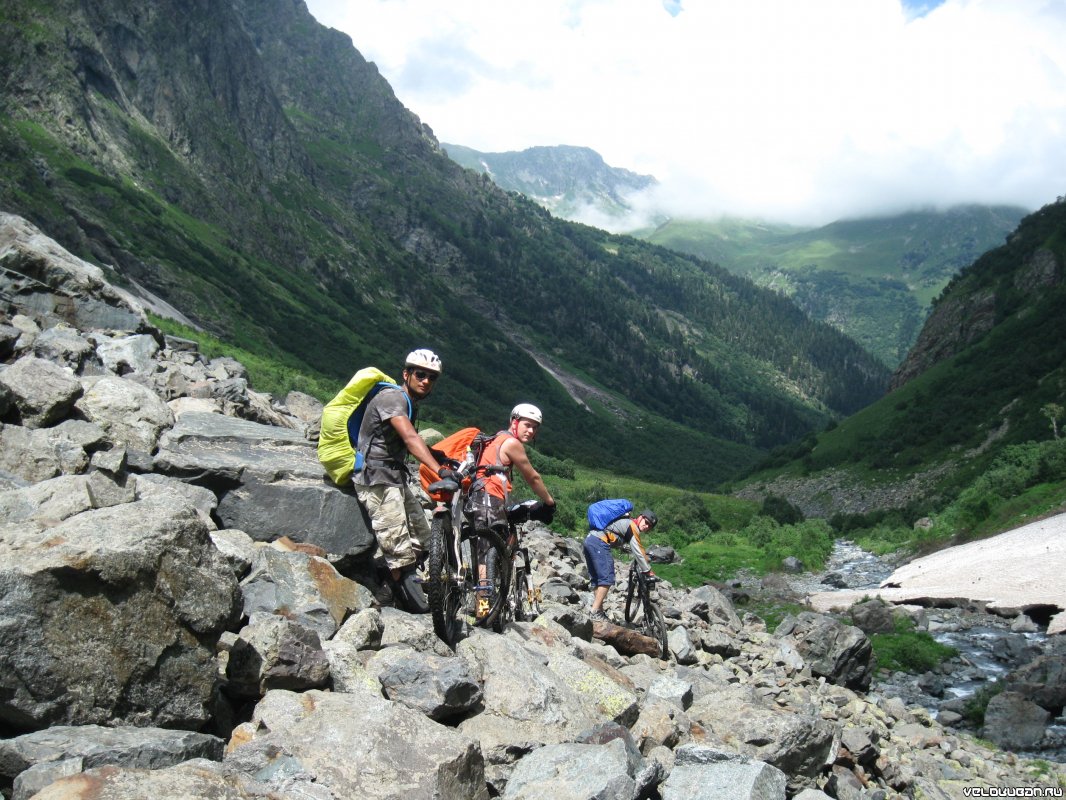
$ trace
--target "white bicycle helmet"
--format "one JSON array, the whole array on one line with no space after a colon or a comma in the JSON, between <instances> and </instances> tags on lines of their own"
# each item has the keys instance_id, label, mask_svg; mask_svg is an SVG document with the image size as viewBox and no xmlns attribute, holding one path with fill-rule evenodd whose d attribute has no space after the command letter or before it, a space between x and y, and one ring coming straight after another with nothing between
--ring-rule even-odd
<instances>
[{"instance_id":1,"label":"white bicycle helmet","mask_svg":"<svg viewBox=\"0 0 1066 800\"><path fill-rule=\"evenodd\" d=\"M525 419L533 421L537 423L542 423L543 419L542 413L539 408L531 404L525 403L520 403L513 408L510 416L512 420L521 419Z\"/></svg>"},{"instance_id":2,"label":"white bicycle helmet","mask_svg":"<svg viewBox=\"0 0 1066 800\"><path fill-rule=\"evenodd\" d=\"M405 367L413 367L426 369L438 373L442 373L442 366L440 358L433 352L427 349L416 349L408 354L405 361Z\"/></svg>"}]
</instances>

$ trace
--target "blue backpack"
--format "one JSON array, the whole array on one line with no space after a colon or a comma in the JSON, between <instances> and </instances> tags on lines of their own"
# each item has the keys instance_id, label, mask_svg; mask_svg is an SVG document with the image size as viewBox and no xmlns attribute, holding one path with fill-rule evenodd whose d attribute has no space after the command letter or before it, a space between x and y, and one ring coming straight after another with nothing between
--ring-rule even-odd
<instances>
[{"instance_id":1,"label":"blue backpack","mask_svg":"<svg viewBox=\"0 0 1066 800\"><path fill-rule=\"evenodd\" d=\"M604 530L607 526L630 513L633 508L632 502L627 499L605 499L594 503L588 507L587 515L590 529L600 531Z\"/></svg>"}]
</instances>

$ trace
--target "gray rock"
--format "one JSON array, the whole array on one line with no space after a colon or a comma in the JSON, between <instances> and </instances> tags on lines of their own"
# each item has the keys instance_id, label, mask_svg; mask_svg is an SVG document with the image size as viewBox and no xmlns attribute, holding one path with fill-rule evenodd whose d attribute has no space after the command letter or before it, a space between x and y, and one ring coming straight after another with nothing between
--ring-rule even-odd
<instances>
[{"instance_id":1,"label":"gray rock","mask_svg":"<svg viewBox=\"0 0 1066 800\"><path fill-rule=\"evenodd\" d=\"M0 360L6 361L15 351L16 344L21 334L19 330L13 326L0 322Z\"/></svg>"},{"instance_id":2,"label":"gray rock","mask_svg":"<svg viewBox=\"0 0 1066 800\"><path fill-rule=\"evenodd\" d=\"M0 383L5 386L24 426L31 428L48 427L62 420L71 410L83 391L81 384L74 375L72 369L27 354L0 373Z\"/></svg>"},{"instance_id":3,"label":"gray rock","mask_svg":"<svg viewBox=\"0 0 1066 800\"><path fill-rule=\"evenodd\" d=\"M693 700L693 687L691 682L681 679L675 674L667 674L656 679L648 688L646 694L646 701L658 699L665 700L683 710L688 708Z\"/></svg>"},{"instance_id":4,"label":"gray rock","mask_svg":"<svg viewBox=\"0 0 1066 800\"><path fill-rule=\"evenodd\" d=\"M390 647L378 653L367 665L368 670L376 673L386 697L416 710L435 720L442 720L465 715L481 701L482 693L467 664L459 658L438 656L432 653L422 653L406 647Z\"/></svg>"},{"instance_id":5,"label":"gray rock","mask_svg":"<svg viewBox=\"0 0 1066 800\"><path fill-rule=\"evenodd\" d=\"M601 721L604 715L597 707L595 693L588 699L549 666L549 652L533 643L521 643L511 638L478 631L478 635L471 636L459 642L456 651L482 683L484 712L460 722L460 731L479 740L485 748L529 742L551 744L571 739ZM575 671L575 675L586 674L585 669Z\"/></svg>"},{"instance_id":6,"label":"gray rock","mask_svg":"<svg viewBox=\"0 0 1066 800\"><path fill-rule=\"evenodd\" d=\"M392 800L397 797L487 800L484 761L479 744L460 733L402 705L387 700L369 690L350 694L311 691L300 694L273 690L257 705L252 721L238 729L224 763L251 775L269 768L281 758L293 759L338 798L364 798L368 800Z\"/></svg>"},{"instance_id":7,"label":"gray rock","mask_svg":"<svg viewBox=\"0 0 1066 800\"><path fill-rule=\"evenodd\" d=\"M855 604L849 609L852 623L866 634L881 633L892 633L895 629L895 614L892 606L879 598L875 598Z\"/></svg>"},{"instance_id":8,"label":"gray rock","mask_svg":"<svg viewBox=\"0 0 1066 800\"><path fill-rule=\"evenodd\" d=\"M678 560L676 552L673 548L663 545L657 545L647 548L647 555L650 562L657 563L673 563Z\"/></svg>"},{"instance_id":9,"label":"gray rock","mask_svg":"<svg viewBox=\"0 0 1066 800\"><path fill-rule=\"evenodd\" d=\"M88 467L89 459L84 448L59 432L59 428L34 429L16 425L0 425L0 470L30 483L42 481L60 475L81 473Z\"/></svg>"},{"instance_id":10,"label":"gray rock","mask_svg":"<svg viewBox=\"0 0 1066 800\"><path fill-rule=\"evenodd\" d=\"M160 349L159 345L155 338L146 334L137 334L118 338L97 336L96 353L105 367L117 375L140 374L149 376L156 372L158 363L156 357Z\"/></svg>"},{"instance_id":11,"label":"gray rock","mask_svg":"<svg viewBox=\"0 0 1066 800\"><path fill-rule=\"evenodd\" d=\"M94 329L137 330L147 327L144 313L128 295L107 284L101 269L74 256L22 217L0 212L0 264L6 271L0 270L0 289L20 312L40 320L46 328L63 321L80 330Z\"/></svg>"},{"instance_id":12,"label":"gray rock","mask_svg":"<svg viewBox=\"0 0 1066 800\"><path fill-rule=\"evenodd\" d=\"M535 750L520 760L509 778L503 797L507 800L540 800L547 797L556 800L632 800L636 784L629 770L628 756L624 743L616 739L604 745L579 744L575 743L549 745Z\"/></svg>"},{"instance_id":13,"label":"gray rock","mask_svg":"<svg viewBox=\"0 0 1066 800\"><path fill-rule=\"evenodd\" d=\"M154 451L162 432L174 424L174 415L161 398L149 389L134 381L118 377L102 377L91 382L91 386L77 402L75 407L88 420L95 423L105 430L110 440L129 449L150 453Z\"/></svg>"},{"instance_id":14,"label":"gray rock","mask_svg":"<svg viewBox=\"0 0 1066 800\"><path fill-rule=\"evenodd\" d=\"M78 758L83 769L109 765L155 769L172 765L194 758L222 760L224 740L208 734L148 727L103 727L96 725L79 726L58 726L0 741L0 774L10 779L36 764Z\"/></svg>"},{"instance_id":15,"label":"gray rock","mask_svg":"<svg viewBox=\"0 0 1066 800\"><path fill-rule=\"evenodd\" d=\"M219 502L218 515L223 525L248 531L259 541L269 541L284 536L297 542L313 544L336 556L357 556L370 551L377 545L368 519L353 492L344 491L321 479L289 477L266 483L246 474L241 485L224 493Z\"/></svg>"},{"instance_id":16,"label":"gray rock","mask_svg":"<svg viewBox=\"0 0 1066 800\"><path fill-rule=\"evenodd\" d=\"M768 706L757 700L751 688L730 686L702 694L688 709L688 715L721 741L727 741L741 754L770 764L790 776L816 777L819 773L833 745L835 731L830 723L818 717Z\"/></svg>"},{"instance_id":17,"label":"gray rock","mask_svg":"<svg viewBox=\"0 0 1066 800\"><path fill-rule=\"evenodd\" d=\"M814 675L824 677L833 683L851 688L864 690L869 687L873 672L872 645L864 633L856 627L845 625L828 616L810 612L802 612L797 615L788 615L778 626L774 636L790 638Z\"/></svg>"},{"instance_id":18,"label":"gray rock","mask_svg":"<svg viewBox=\"0 0 1066 800\"><path fill-rule=\"evenodd\" d=\"M353 491L336 488L325 477L314 446L297 431L208 413L192 412L182 414L173 428L162 436L154 467L158 472L212 487L221 496L217 513L222 526L244 530L261 542L285 536L295 541L318 545L332 555L354 557L371 551L377 544L368 520Z\"/></svg>"},{"instance_id":19,"label":"gray rock","mask_svg":"<svg viewBox=\"0 0 1066 800\"><path fill-rule=\"evenodd\" d=\"M334 636L323 645L330 666L331 688L338 692L351 692L363 690L368 687L374 690L380 690L380 680L368 670L367 663L373 655L372 651L380 646L384 625L378 609L366 609L351 616Z\"/></svg>"},{"instance_id":20,"label":"gray rock","mask_svg":"<svg viewBox=\"0 0 1066 800\"><path fill-rule=\"evenodd\" d=\"M33 344L32 351L35 356L69 368L76 373L80 371L83 365L94 353L93 344L72 328L64 324L49 328L37 336Z\"/></svg>"},{"instance_id":21,"label":"gray rock","mask_svg":"<svg viewBox=\"0 0 1066 800\"><path fill-rule=\"evenodd\" d=\"M134 500L133 478L116 481L103 473L94 473L90 475L62 476L44 481L25 488L0 492L0 523L11 523L30 520L48 524L73 517L85 511L128 503Z\"/></svg>"},{"instance_id":22,"label":"gray rock","mask_svg":"<svg viewBox=\"0 0 1066 800\"><path fill-rule=\"evenodd\" d=\"M678 663L688 665L697 663L697 652L690 639L687 629L683 626L678 626L670 630L667 638L669 649Z\"/></svg>"},{"instance_id":23,"label":"gray rock","mask_svg":"<svg viewBox=\"0 0 1066 800\"><path fill-rule=\"evenodd\" d=\"M226 559L238 579L243 578L248 572L256 555L257 545L245 532L234 529L226 529L211 532L210 537L214 545Z\"/></svg>"},{"instance_id":24,"label":"gray rock","mask_svg":"<svg viewBox=\"0 0 1066 800\"><path fill-rule=\"evenodd\" d=\"M1040 744L1044 736L1051 714L1019 693L1012 691L1002 691L990 700L986 709L982 736L1003 747L1016 750L1030 749Z\"/></svg>"},{"instance_id":25,"label":"gray rock","mask_svg":"<svg viewBox=\"0 0 1066 800\"><path fill-rule=\"evenodd\" d=\"M209 640L235 621L238 593L236 580L207 537L207 530L190 506L156 500L147 500L82 513L49 527L27 522L0 526L0 638L0 720L23 729L58 724L117 723L197 728L206 723L215 679L214 656Z\"/></svg>"},{"instance_id":26,"label":"gray rock","mask_svg":"<svg viewBox=\"0 0 1066 800\"><path fill-rule=\"evenodd\" d=\"M351 580L340 575L327 560L301 552L286 551L272 547L258 547L255 552L250 570L241 583L244 614L250 618L258 614L280 614L315 631L323 641L329 639L351 613L371 606L374 599L368 590Z\"/></svg>"},{"instance_id":27,"label":"gray rock","mask_svg":"<svg viewBox=\"0 0 1066 800\"><path fill-rule=\"evenodd\" d=\"M43 762L34 765L19 773L13 781L11 800L28 800L53 783L63 778L82 773L85 769L83 759L75 757Z\"/></svg>"},{"instance_id":28,"label":"gray rock","mask_svg":"<svg viewBox=\"0 0 1066 800\"><path fill-rule=\"evenodd\" d=\"M679 605L680 609L694 614L707 622L725 624L734 631L739 630L742 626L741 620L730 602L720 591L709 585L704 585L686 595L683 601Z\"/></svg>"},{"instance_id":29,"label":"gray rock","mask_svg":"<svg viewBox=\"0 0 1066 800\"><path fill-rule=\"evenodd\" d=\"M136 496L138 500L154 497L168 497L177 502L183 502L192 506L208 528L213 530L217 527L214 520L214 513L217 507L217 498L210 490L169 477L152 473L139 474L136 483Z\"/></svg>"},{"instance_id":30,"label":"gray rock","mask_svg":"<svg viewBox=\"0 0 1066 800\"><path fill-rule=\"evenodd\" d=\"M1005 682L1008 689L1021 695L1047 710L1062 709L1066 704L1066 660L1062 655L1046 654L1039 657L1008 675Z\"/></svg>"},{"instance_id":31,"label":"gray rock","mask_svg":"<svg viewBox=\"0 0 1066 800\"><path fill-rule=\"evenodd\" d=\"M316 631L284 617L261 614L256 616L240 632L230 648L225 673L231 691L242 695L259 696L271 689L301 690L324 687L329 677L329 664Z\"/></svg>"},{"instance_id":32,"label":"gray rock","mask_svg":"<svg viewBox=\"0 0 1066 800\"><path fill-rule=\"evenodd\" d=\"M291 794L287 792L270 794L272 787L245 776L229 773L223 765L201 759L195 759L174 766L155 770L113 767L101 767L58 780L33 795L34 800L140 800L160 798L210 798L214 800L247 800L251 798L291 797L303 800L335 800L334 796L313 785L307 776L303 782L291 781L286 788L291 787Z\"/></svg>"},{"instance_id":33,"label":"gray rock","mask_svg":"<svg viewBox=\"0 0 1066 800\"><path fill-rule=\"evenodd\" d=\"M675 764L660 790L662 800L785 800L787 778L784 773L770 765L756 761L741 763L729 761L710 764Z\"/></svg>"}]
</instances>

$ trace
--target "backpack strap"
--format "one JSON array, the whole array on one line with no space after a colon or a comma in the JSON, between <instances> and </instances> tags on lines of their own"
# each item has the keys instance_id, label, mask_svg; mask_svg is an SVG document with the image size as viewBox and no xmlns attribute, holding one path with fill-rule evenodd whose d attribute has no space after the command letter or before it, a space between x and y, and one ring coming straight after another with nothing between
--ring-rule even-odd
<instances>
[{"instance_id":1,"label":"backpack strap","mask_svg":"<svg viewBox=\"0 0 1066 800\"><path fill-rule=\"evenodd\" d=\"M374 434L370 434L362 447L355 447L354 466L354 472L360 472L368 466L383 466L396 469L403 467L403 461L368 459L367 455L371 445L375 439ZM403 390L398 384L382 381L376 385L357 414L351 415L355 418L358 413L358 424L355 430L355 440L358 444L358 435L366 409L372 399L382 391L389 389ZM404 393L407 404L407 418L411 419L413 412L413 405L410 397ZM351 426L348 432L351 438Z\"/></svg>"}]
</instances>

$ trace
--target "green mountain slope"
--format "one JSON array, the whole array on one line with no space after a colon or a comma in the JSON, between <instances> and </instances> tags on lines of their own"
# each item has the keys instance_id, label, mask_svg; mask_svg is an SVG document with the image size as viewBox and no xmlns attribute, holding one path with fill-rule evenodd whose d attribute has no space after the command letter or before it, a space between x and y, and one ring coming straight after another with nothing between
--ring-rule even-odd
<instances>
[{"instance_id":1,"label":"green mountain slope","mask_svg":"<svg viewBox=\"0 0 1066 800\"><path fill-rule=\"evenodd\" d=\"M823 320L852 336L889 366L896 366L914 343L933 299L956 273L986 251L1001 244L1026 211L1016 207L961 206L943 212L919 211L888 217L838 221L817 229L806 230L741 220L702 221L676 220L637 235L653 242L711 260L739 274L784 293L815 318Z\"/></svg>"},{"instance_id":2,"label":"green mountain slope","mask_svg":"<svg viewBox=\"0 0 1066 800\"><path fill-rule=\"evenodd\" d=\"M1024 218L1005 244L985 254L955 278L937 300L916 346L894 376L895 391L831 429L777 453L777 470L758 476L765 481L778 471L804 478L811 485L823 480L828 470L846 470L872 484L886 485L918 474L920 491L907 498L924 497L927 502L942 502L984 470L1007 445L1048 439L1054 437L1047 406L1066 404L1066 203L1061 199Z\"/></svg>"},{"instance_id":3,"label":"green mountain slope","mask_svg":"<svg viewBox=\"0 0 1066 800\"><path fill-rule=\"evenodd\" d=\"M710 486L760 457L760 452L865 406L883 391L888 372L830 326L811 322L791 302L697 259L634 239L552 219L545 210L447 159L428 127L398 103L389 86L343 35L318 25L301 2L286 0L103 0L91 4L62 0L46 5L16 0L0 8L6 39L0 58L0 207L28 218L75 253L116 270L119 279L152 292L222 339L340 382L369 362L390 369L413 346L433 346L445 360L445 377L426 413L439 424L499 425L516 400L536 400L548 413L541 446L549 454L692 486Z\"/></svg>"}]
</instances>

